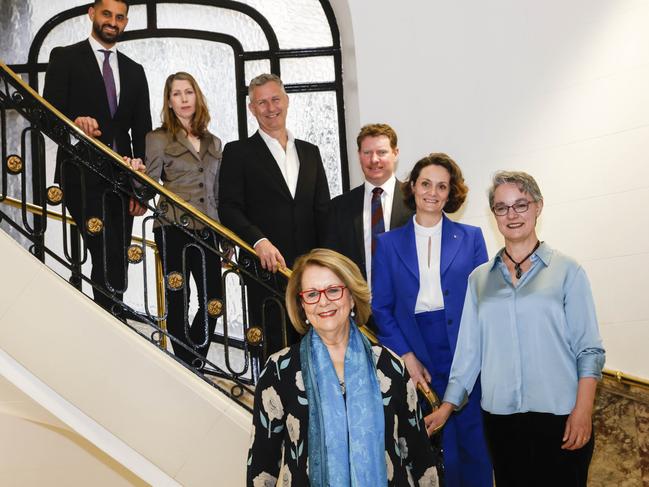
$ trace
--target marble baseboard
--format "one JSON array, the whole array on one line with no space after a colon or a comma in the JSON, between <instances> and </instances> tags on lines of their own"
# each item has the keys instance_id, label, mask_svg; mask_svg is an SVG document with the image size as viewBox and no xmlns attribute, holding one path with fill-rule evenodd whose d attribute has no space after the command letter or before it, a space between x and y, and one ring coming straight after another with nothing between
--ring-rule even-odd
<instances>
[{"instance_id":1,"label":"marble baseboard","mask_svg":"<svg viewBox=\"0 0 649 487\"><path fill-rule=\"evenodd\" d=\"M589 487L608 487L612 486L625 487L649 487L649 391L646 387L623 384L611 378L605 377L598 388L594 414L595 450L589 473Z\"/></svg>"}]
</instances>

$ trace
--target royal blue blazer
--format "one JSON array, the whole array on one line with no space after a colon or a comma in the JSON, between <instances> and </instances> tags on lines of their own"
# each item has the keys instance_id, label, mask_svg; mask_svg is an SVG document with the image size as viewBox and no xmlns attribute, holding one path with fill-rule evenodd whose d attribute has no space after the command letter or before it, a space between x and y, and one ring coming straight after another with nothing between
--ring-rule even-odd
<instances>
[{"instance_id":1,"label":"royal blue blazer","mask_svg":"<svg viewBox=\"0 0 649 487\"><path fill-rule=\"evenodd\" d=\"M414 224L412 218L406 225L378 236L375 253L372 259L372 311L377 324L380 342L401 356L409 352L414 352L415 356L426 365L433 363L416 322L414 310L419 290L419 273ZM479 265L487 261L488 257L484 238L479 227L454 222L444 215L443 219L441 243L441 260L440 265L441 281L451 354L455 351L469 274Z\"/></svg>"}]
</instances>

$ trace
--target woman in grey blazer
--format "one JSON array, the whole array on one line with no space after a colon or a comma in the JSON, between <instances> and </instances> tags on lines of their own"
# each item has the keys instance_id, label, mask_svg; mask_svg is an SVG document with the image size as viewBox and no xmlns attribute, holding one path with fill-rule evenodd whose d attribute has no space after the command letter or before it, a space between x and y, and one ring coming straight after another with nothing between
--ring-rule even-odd
<instances>
[{"instance_id":1,"label":"woman in grey blazer","mask_svg":"<svg viewBox=\"0 0 649 487\"><path fill-rule=\"evenodd\" d=\"M210 117L204 97L194 78L189 73L179 72L169 76L165 83L161 127L146 135L146 173L154 179L161 180L165 187L214 220L218 221L218 181L221 158L221 141L207 130ZM161 216L153 221L155 240L161 253L166 279L173 273L179 273L183 278L181 287L176 289L167 288L166 300L168 308L167 328L173 339L172 344L175 355L187 363L199 367L203 365L201 358L206 356L217 318L216 313L209 311L217 308L222 296L221 261L215 252L195 246L196 235L206 241L207 246L218 248L219 242L212 232L201 232L203 226L190 218L184 222L181 212L172 204L167 205L161 196L157 206ZM198 293L198 309L191 323L189 318L190 275L195 279Z\"/></svg>"}]
</instances>

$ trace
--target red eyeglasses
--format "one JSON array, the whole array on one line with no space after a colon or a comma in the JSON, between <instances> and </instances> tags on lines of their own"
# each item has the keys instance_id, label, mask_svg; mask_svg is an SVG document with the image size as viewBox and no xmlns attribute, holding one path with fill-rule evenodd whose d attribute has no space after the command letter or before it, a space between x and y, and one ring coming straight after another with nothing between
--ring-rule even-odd
<instances>
[{"instance_id":1,"label":"red eyeglasses","mask_svg":"<svg viewBox=\"0 0 649 487\"><path fill-rule=\"evenodd\" d=\"M341 299L347 286L341 285L335 285L319 290L315 289L310 289L302 291L298 293L304 304L317 304L320 300L323 293L329 301L336 301Z\"/></svg>"}]
</instances>

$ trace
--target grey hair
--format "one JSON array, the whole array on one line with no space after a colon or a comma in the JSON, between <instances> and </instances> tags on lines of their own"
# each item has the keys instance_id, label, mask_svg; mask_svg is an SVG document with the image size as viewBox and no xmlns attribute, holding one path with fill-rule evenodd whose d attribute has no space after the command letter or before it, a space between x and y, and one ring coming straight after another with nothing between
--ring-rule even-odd
<instances>
[{"instance_id":1,"label":"grey hair","mask_svg":"<svg viewBox=\"0 0 649 487\"><path fill-rule=\"evenodd\" d=\"M253 90L257 87L264 85L269 82L276 82L280 87L283 93L286 94L285 88L283 83L280 77L274 74L264 73L257 76L250 81L248 89L248 96L252 101L252 96Z\"/></svg>"},{"instance_id":2,"label":"grey hair","mask_svg":"<svg viewBox=\"0 0 649 487\"><path fill-rule=\"evenodd\" d=\"M497 187L503 184L515 184L521 192L529 194L534 202L543 202L543 197L538 185L533 177L526 172L518 171L498 171L493 175L492 184L488 192L489 204L490 208L493 208L495 191Z\"/></svg>"}]
</instances>

